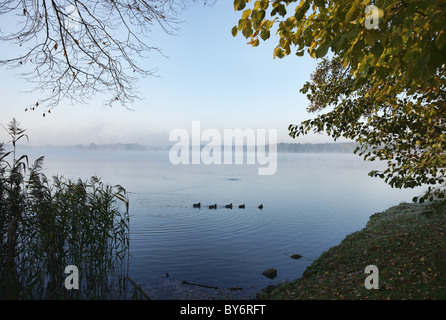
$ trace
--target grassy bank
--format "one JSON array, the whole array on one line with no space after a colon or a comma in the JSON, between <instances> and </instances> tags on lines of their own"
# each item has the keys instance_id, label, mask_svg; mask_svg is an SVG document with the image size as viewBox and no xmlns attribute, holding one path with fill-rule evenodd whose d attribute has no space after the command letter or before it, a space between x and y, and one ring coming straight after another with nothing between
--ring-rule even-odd
<instances>
[{"instance_id":1,"label":"grassy bank","mask_svg":"<svg viewBox=\"0 0 446 320\"><path fill-rule=\"evenodd\" d=\"M265 289L261 297L265 299L401 299L446 299L446 209L435 205L411 204L401 204L383 212L372 215L366 227L362 230L349 235L337 246L326 251L313 263L307 268L302 277L296 280ZM379 289L365 289L365 280L370 274L365 274L365 268L369 265L375 265L379 271Z\"/></svg>"}]
</instances>

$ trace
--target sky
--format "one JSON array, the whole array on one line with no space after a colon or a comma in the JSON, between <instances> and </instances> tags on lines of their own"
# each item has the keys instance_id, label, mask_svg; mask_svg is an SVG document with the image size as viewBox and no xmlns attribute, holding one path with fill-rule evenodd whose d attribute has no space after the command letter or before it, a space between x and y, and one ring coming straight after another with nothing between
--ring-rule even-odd
<instances>
[{"instance_id":1,"label":"sky","mask_svg":"<svg viewBox=\"0 0 446 320\"><path fill-rule=\"evenodd\" d=\"M158 77L140 78L135 84L142 97L131 105L129 110L117 104L112 107L104 106L102 99L95 99L85 104L73 105L64 101L43 118L41 111L23 111L36 100L36 94L19 93L30 85L20 78L18 70L0 68L0 123L5 125L15 117L27 131L30 146L79 144L136 143L147 145L169 145L169 134L173 129L181 128L191 132L192 121L199 121L202 130L209 128L221 131L225 129L277 129L279 142L310 143L332 142L331 138L320 135L310 135L293 139L288 136L288 126L315 116L306 112L308 100L299 90L316 68L317 61L308 56L298 57L293 54L283 59L273 59L273 50L277 44L274 38L262 43L256 48L246 44L247 40L242 36L232 37L231 30L242 14L234 11L233 1L219 0L212 6L204 6L198 2L187 9L180 17L183 21L176 35L168 35L160 30L154 30L147 40L149 44L161 48L163 55L153 52L148 59L142 62L148 69L156 68ZM2 58L9 49L2 44ZM6 135L1 131L0 141L5 141Z\"/></svg>"}]
</instances>

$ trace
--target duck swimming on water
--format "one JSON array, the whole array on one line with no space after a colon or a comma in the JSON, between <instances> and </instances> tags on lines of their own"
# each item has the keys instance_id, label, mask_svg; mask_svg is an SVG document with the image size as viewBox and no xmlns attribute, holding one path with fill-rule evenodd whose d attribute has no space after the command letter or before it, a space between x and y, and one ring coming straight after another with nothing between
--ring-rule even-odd
<instances>
[{"instance_id":1,"label":"duck swimming on water","mask_svg":"<svg viewBox=\"0 0 446 320\"><path fill-rule=\"evenodd\" d=\"M239 205L239 208L244 209L245 208L245 204L241 204L243 205Z\"/></svg>"},{"instance_id":2,"label":"duck swimming on water","mask_svg":"<svg viewBox=\"0 0 446 320\"><path fill-rule=\"evenodd\" d=\"M233 209L231 208L233 207L232 203L231 204L224 206L227 208Z\"/></svg>"},{"instance_id":3,"label":"duck swimming on water","mask_svg":"<svg viewBox=\"0 0 446 320\"><path fill-rule=\"evenodd\" d=\"M260 204L262 205L258 205L260 206L257 208L262 209L263 209L263 204Z\"/></svg>"},{"instance_id":4,"label":"duck swimming on water","mask_svg":"<svg viewBox=\"0 0 446 320\"><path fill-rule=\"evenodd\" d=\"M214 205L210 205L209 208L210 209L216 209L217 207L217 206L215 203Z\"/></svg>"},{"instance_id":5,"label":"duck swimming on water","mask_svg":"<svg viewBox=\"0 0 446 320\"><path fill-rule=\"evenodd\" d=\"M200 208L201 207L201 203L197 203L192 205L194 206L192 207L196 208Z\"/></svg>"}]
</instances>

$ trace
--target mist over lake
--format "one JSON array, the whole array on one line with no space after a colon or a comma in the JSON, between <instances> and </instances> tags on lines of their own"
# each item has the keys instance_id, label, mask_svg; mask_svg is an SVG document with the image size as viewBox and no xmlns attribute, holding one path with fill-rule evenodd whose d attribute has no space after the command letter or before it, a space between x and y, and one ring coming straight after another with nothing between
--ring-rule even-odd
<instances>
[{"instance_id":1,"label":"mist over lake","mask_svg":"<svg viewBox=\"0 0 446 320\"><path fill-rule=\"evenodd\" d=\"M420 189L401 190L392 188L379 179L368 177L369 170L385 168L385 164L377 162L364 162L359 156L348 153L278 153L277 173L267 176L258 175L257 165L204 165L172 165L169 161L169 150L93 150L69 148L32 148L24 150L31 162L41 155L45 155L44 172L49 178L56 173L73 179L87 179L93 175L101 177L103 182L113 185L120 184L129 192L130 206L130 276L154 299L189 299L254 298L257 291L267 286L300 277L307 266L324 251L338 244L349 234L365 227L370 215L411 199L421 193ZM272 280L261 274L267 268L277 268L277 276ZM300 254L302 259L290 259L291 254ZM194 208L193 203L201 203L201 208ZM224 207L229 203L233 204L232 210ZM217 203L217 210L208 208ZM244 203L245 209L239 208ZM262 203L263 209L257 208Z\"/></svg>"}]
</instances>

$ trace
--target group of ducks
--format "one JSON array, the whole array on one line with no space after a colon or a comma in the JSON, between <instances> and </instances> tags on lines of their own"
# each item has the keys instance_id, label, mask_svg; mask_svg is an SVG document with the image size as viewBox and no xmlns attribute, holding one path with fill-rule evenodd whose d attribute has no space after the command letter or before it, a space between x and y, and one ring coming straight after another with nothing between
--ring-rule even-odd
<instances>
[{"instance_id":1,"label":"group of ducks","mask_svg":"<svg viewBox=\"0 0 446 320\"><path fill-rule=\"evenodd\" d=\"M217 204L212 204L214 205L209 205L209 209L217 209ZM192 205L194 206L192 207L197 208L201 208L201 203L197 203ZM224 207L227 208L232 209L233 207L232 203L229 204ZM245 204L241 204L243 205L239 205L240 210L245 208ZM263 209L263 204L260 204L258 207L259 209Z\"/></svg>"}]
</instances>

